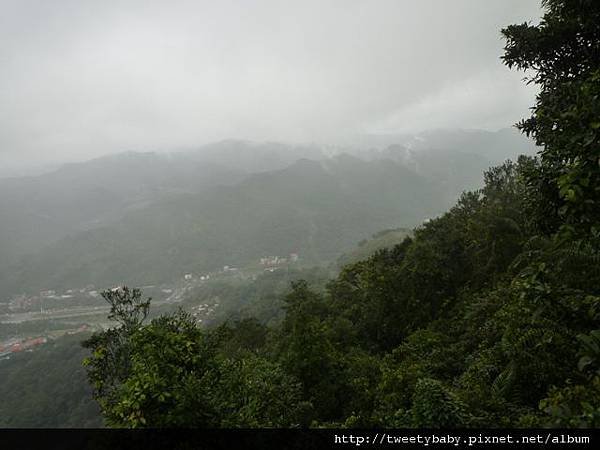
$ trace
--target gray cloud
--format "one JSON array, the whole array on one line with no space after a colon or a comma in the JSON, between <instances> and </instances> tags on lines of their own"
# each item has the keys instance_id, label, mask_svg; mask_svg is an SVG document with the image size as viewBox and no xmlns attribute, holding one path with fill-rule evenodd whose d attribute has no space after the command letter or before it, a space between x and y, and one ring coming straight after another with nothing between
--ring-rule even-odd
<instances>
[{"instance_id":1,"label":"gray cloud","mask_svg":"<svg viewBox=\"0 0 600 450\"><path fill-rule=\"evenodd\" d=\"M509 23L538 20L540 12L538 0L447 0L231 1L161 1L5 0L0 1L0 164L35 160L82 159L115 151L165 149L187 147L226 138L333 143L360 132L409 132L433 127L498 128L508 126L526 114L534 93L519 80L522 76L503 67L499 59L503 45L499 29Z\"/></svg>"}]
</instances>

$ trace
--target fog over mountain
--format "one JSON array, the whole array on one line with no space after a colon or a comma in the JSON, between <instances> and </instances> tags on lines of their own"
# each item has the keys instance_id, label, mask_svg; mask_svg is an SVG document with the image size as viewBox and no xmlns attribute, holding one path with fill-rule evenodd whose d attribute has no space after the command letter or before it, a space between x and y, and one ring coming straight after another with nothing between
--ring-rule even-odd
<instances>
[{"instance_id":1,"label":"fog over mountain","mask_svg":"<svg viewBox=\"0 0 600 450\"><path fill-rule=\"evenodd\" d=\"M269 0L212 2L179 0L170 3L127 0L113 2L4 0L0 20L0 305L6 308L19 295L94 285L100 288L119 283L171 283L187 272L212 271L227 265L249 267L267 255L298 254L301 264L327 266L354 249L357 243L385 229L411 228L446 211L464 191L482 187L483 171L510 158L533 153L533 144L510 126L526 114L536 90L521 83L521 75L505 70L499 58L503 43L498 29L515 20L537 20L540 8L536 0L381 1L281 2Z\"/></svg>"},{"instance_id":2,"label":"fog over mountain","mask_svg":"<svg viewBox=\"0 0 600 450\"><path fill-rule=\"evenodd\" d=\"M247 265L267 254L301 253L305 263L330 262L361 240L384 228L411 227L446 210L464 190L480 188L484 171L510 157L533 152L533 144L514 130L495 132L453 130L430 132L413 136L388 136L392 145L355 148L325 148L229 140L174 154L128 152L63 166L40 176L0 179L0 246L2 253L0 284L4 295L47 289L60 289L91 284L104 286L123 281L147 284L175 279L185 272L213 270L227 264Z\"/></svg>"},{"instance_id":3,"label":"fog over mountain","mask_svg":"<svg viewBox=\"0 0 600 450\"><path fill-rule=\"evenodd\" d=\"M502 48L499 28L514 21L537 20L540 9L537 0L381 1L282 2L269 0L245 1L187 1L159 2L134 0L103 2L67 0L3 0L0 25L0 176L26 174L71 161L81 161L111 153L127 151L166 151L197 146L226 139L353 145L357 135L411 133L433 128L498 129L510 126L525 114L535 91L521 84L521 75L504 69L498 57Z\"/></svg>"}]
</instances>

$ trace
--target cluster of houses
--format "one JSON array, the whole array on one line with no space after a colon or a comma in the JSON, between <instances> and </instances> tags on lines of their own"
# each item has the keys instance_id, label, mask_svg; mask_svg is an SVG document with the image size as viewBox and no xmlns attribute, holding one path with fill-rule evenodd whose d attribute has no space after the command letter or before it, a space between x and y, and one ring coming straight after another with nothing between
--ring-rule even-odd
<instances>
[{"instance_id":1,"label":"cluster of houses","mask_svg":"<svg viewBox=\"0 0 600 450\"><path fill-rule=\"evenodd\" d=\"M224 265L222 269L215 272L210 273L201 275L197 275L190 273L185 274L183 277L185 281L207 281L211 279L211 275L213 276L217 276L221 274L235 274L241 271L236 267L228 265Z\"/></svg>"},{"instance_id":2,"label":"cluster of houses","mask_svg":"<svg viewBox=\"0 0 600 450\"><path fill-rule=\"evenodd\" d=\"M293 263L299 261L299 255L296 253L290 253L288 257L274 256L269 256L261 257L259 260L260 265L264 267L264 270L272 272L281 266L289 263Z\"/></svg>"},{"instance_id":3,"label":"cluster of houses","mask_svg":"<svg viewBox=\"0 0 600 450\"><path fill-rule=\"evenodd\" d=\"M187 281L199 280L200 281L206 281L210 279L210 275L209 274L205 275L195 276L194 274L190 273L184 275L184 280Z\"/></svg>"},{"instance_id":4,"label":"cluster of houses","mask_svg":"<svg viewBox=\"0 0 600 450\"><path fill-rule=\"evenodd\" d=\"M43 309L43 304L49 300L66 300L78 298L96 298L100 295L93 285L89 285L84 288L78 289L69 289L62 293L59 293L55 290L42 290L36 295L29 295L23 294L14 296L10 298L7 304L9 312L27 311L38 308Z\"/></svg>"},{"instance_id":5,"label":"cluster of houses","mask_svg":"<svg viewBox=\"0 0 600 450\"><path fill-rule=\"evenodd\" d=\"M25 351L33 351L34 348L48 342L48 337L44 336L38 336L36 337L14 337L0 343L0 358L7 358L12 354L13 354ZM72 335L88 331L90 328L84 324L77 328L59 332L59 335L67 334L68 335ZM57 338L57 334L49 337Z\"/></svg>"},{"instance_id":6,"label":"cluster of houses","mask_svg":"<svg viewBox=\"0 0 600 450\"><path fill-rule=\"evenodd\" d=\"M212 305L206 304L202 304L191 307L192 312L192 316L195 318L197 323L202 323L204 319L210 316L218 305L218 303Z\"/></svg>"},{"instance_id":7,"label":"cluster of houses","mask_svg":"<svg viewBox=\"0 0 600 450\"><path fill-rule=\"evenodd\" d=\"M0 357L4 357L11 354L33 349L33 347L43 344L47 342L47 337L34 337L36 338L18 339L12 339L6 342L0 344Z\"/></svg>"},{"instance_id":8,"label":"cluster of houses","mask_svg":"<svg viewBox=\"0 0 600 450\"><path fill-rule=\"evenodd\" d=\"M98 292L93 285L89 285L85 287L78 289L70 289L66 290L63 294L59 294L54 290L45 290L40 292L39 295L41 298L60 299L66 299L81 295L93 297L94 298L99 296Z\"/></svg>"}]
</instances>

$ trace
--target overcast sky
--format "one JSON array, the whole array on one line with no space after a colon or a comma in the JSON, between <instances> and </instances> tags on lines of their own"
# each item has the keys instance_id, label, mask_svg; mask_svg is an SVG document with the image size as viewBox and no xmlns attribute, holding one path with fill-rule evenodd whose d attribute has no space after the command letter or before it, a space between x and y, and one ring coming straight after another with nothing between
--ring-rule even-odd
<instances>
[{"instance_id":1,"label":"overcast sky","mask_svg":"<svg viewBox=\"0 0 600 450\"><path fill-rule=\"evenodd\" d=\"M507 24L540 19L539 0L448 0L232 1L0 0L0 164L76 160L124 150L156 150L190 147L226 138L326 143L345 142L354 134L409 132L442 127L498 129L508 126L527 114L534 92L521 83L522 74L509 71L499 61L503 45L499 29Z\"/></svg>"}]
</instances>

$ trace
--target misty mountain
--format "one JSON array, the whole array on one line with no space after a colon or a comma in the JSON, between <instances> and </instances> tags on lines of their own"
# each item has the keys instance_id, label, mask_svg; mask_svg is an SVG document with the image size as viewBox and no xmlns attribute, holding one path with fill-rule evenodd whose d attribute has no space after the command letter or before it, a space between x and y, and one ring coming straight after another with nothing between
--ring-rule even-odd
<instances>
[{"instance_id":1,"label":"misty mountain","mask_svg":"<svg viewBox=\"0 0 600 450\"><path fill-rule=\"evenodd\" d=\"M146 206L150 203L176 194L197 193L211 186L235 184L244 179L248 174L284 168L302 157L317 159L322 156L318 149L309 147L297 147L274 143L254 143L230 140L204 146L191 151L168 154L128 152L104 157L85 162L65 165L54 171L37 176L0 179L0 247L1 253L0 268L13 261L18 257L35 251L70 234L103 226L114 222L131 210Z\"/></svg>"},{"instance_id":2,"label":"misty mountain","mask_svg":"<svg viewBox=\"0 0 600 450\"><path fill-rule=\"evenodd\" d=\"M396 144L357 153L360 157L343 154L328 158L316 147L229 140L171 154L127 152L65 166L40 176L0 179L0 287L5 294L32 289L119 282L152 282L179 277L182 271L204 271L227 265L245 264L264 255L300 252L306 263L320 263L334 260L361 240L382 229L414 226L452 204L463 190L478 188L482 182L482 171L511 155L530 151L531 143L510 129L497 132L438 131L410 137L395 137Z\"/></svg>"},{"instance_id":3,"label":"misty mountain","mask_svg":"<svg viewBox=\"0 0 600 450\"><path fill-rule=\"evenodd\" d=\"M360 241L356 247L350 251L342 255L337 259L336 264L339 268L365 260L372 256L379 251L386 249L390 249L396 245L400 244L408 237L413 235L412 229L399 228L395 229L383 230L374 234L371 238Z\"/></svg>"},{"instance_id":4,"label":"misty mountain","mask_svg":"<svg viewBox=\"0 0 600 450\"><path fill-rule=\"evenodd\" d=\"M477 189L483 184L483 172L495 164L478 154L467 153L442 149L432 149L412 150L400 145L393 145L376 154L376 159L392 160L412 170L416 173L426 178L431 182L442 187L442 193L444 200L451 204L463 191Z\"/></svg>"},{"instance_id":5,"label":"misty mountain","mask_svg":"<svg viewBox=\"0 0 600 450\"><path fill-rule=\"evenodd\" d=\"M478 159L487 161L490 165L499 165L507 159L515 160L520 154L533 155L536 150L534 142L514 128L505 128L497 131L449 129L428 130L415 134L365 134L356 136L349 148L352 153L365 158L372 158L385 153L388 147L401 147L415 154L420 154L424 152L446 153L450 155L463 154L470 155Z\"/></svg>"},{"instance_id":6,"label":"misty mountain","mask_svg":"<svg viewBox=\"0 0 600 450\"><path fill-rule=\"evenodd\" d=\"M416 135L408 144L412 150L417 151L428 149L444 149L451 152L456 151L464 153L477 155L485 158L495 165L503 163L507 159L515 159L521 154L534 155L536 148L533 141L525 136L515 128L505 128L494 132L479 130L431 130Z\"/></svg>"},{"instance_id":7,"label":"misty mountain","mask_svg":"<svg viewBox=\"0 0 600 450\"><path fill-rule=\"evenodd\" d=\"M320 148L316 146L300 145L292 145L275 142L256 142L237 140L225 140L216 143L205 145L197 149L175 155L183 159L202 164L214 164L244 173L254 173L271 171L285 168L300 159L306 159L319 160L325 158Z\"/></svg>"},{"instance_id":8,"label":"misty mountain","mask_svg":"<svg viewBox=\"0 0 600 450\"><path fill-rule=\"evenodd\" d=\"M119 219L129 210L142 207L157 199L184 192L198 192L209 186L239 182L244 174L226 167L204 163L191 164L184 160L151 153L123 153L76 164L68 164L53 172L34 177L0 179L0 247L5 265L11 258L32 252L71 233L104 225Z\"/></svg>"},{"instance_id":9,"label":"misty mountain","mask_svg":"<svg viewBox=\"0 0 600 450\"><path fill-rule=\"evenodd\" d=\"M465 190L478 189L483 183L483 172L489 168L500 164L509 159L516 160L520 154L533 155L535 152L535 146L532 140L527 138L514 128L508 128L493 132L478 130L433 130L414 135L367 135L358 140L364 144L366 148L353 153L365 159L391 159L409 168L419 174L429 179L432 183L441 183L446 200L451 203Z\"/></svg>"},{"instance_id":10,"label":"misty mountain","mask_svg":"<svg viewBox=\"0 0 600 450\"><path fill-rule=\"evenodd\" d=\"M109 225L71 234L3 272L0 282L4 294L32 290L78 286L91 283L101 286L122 282L141 284L168 281L185 273L207 271L226 265L242 265L254 262L263 255L285 255L296 251L305 263L318 263L332 260L364 238L383 228L415 226L423 220L442 211L445 206L439 190L426 179L407 168L390 160L363 161L347 154L325 161L301 160L282 170L253 175L237 185L212 187L202 193L174 195L139 209L132 210L120 219Z\"/></svg>"}]
</instances>

